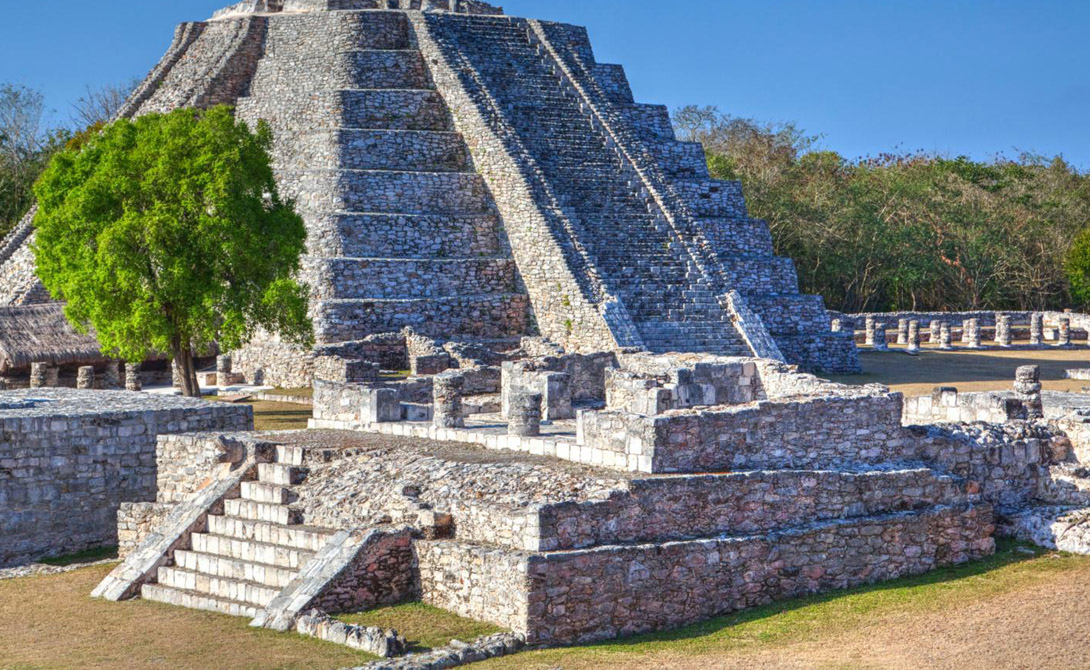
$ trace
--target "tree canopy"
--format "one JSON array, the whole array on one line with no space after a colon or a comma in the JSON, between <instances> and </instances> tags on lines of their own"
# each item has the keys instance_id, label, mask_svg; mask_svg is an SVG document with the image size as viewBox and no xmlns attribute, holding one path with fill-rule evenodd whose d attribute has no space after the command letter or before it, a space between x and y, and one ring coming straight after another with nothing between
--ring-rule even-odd
<instances>
[{"instance_id":1,"label":"tree canopy","mask_svg":"<svg viewBox=\"0 0 1090 670\"><path fill-rule=\"evenodd\" d=\"M34 188L39 204L35 253L39 277L55 299L66 301L66 316L83 333L93 328L105 352L137 363L154 351L171 352L183 373L186 394L198 394L192 354L216 342L227 351L242 346L260 328L278 332L290 341L306 344L312 341L306 290L294 280L304 248L306 230L292 203L280 199L269 159L270 131L261 123L256 133L234 120L230 108L220 107L202 112L188 109L119 120L81 143L56 154Z\"/></svg>"},{"instance_id":2,"label":"tree canopy","mask_svg":"<svg viewBox=\"0 0 1090 670\"><path fill-rule=\"evenodd\" d=\"M791 124L768 124L726 116L714 108L685 107L674 114L680 138L704 143L711 172L718 179L742 180L751 216L769 221L777 253L795 259L804 292L823 295L831 308L847 311L999 309L1035 309L1090 306L1090 232L1090 178L1061 159L1024 155L1015 160L1000 158L984 162L919 153L886 154L853 160L817 148L818 138L806 134ZM1072 243L1082 235L1084 251L1072 250Z\"/></svg>"}]
</instances>

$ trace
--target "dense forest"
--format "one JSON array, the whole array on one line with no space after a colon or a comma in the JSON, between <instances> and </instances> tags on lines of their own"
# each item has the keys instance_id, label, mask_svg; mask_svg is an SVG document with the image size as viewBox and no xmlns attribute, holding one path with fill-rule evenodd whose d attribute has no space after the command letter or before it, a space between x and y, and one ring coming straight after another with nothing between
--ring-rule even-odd
<instances>
[{"instance_id":1,"label":"dense forest","mask_svg":"<svg viewBox=\"0 0 1090 670\"><path fill-rule=\"evenodd\" d=\"M856 161L817 148L817 139L790 124L767 124L729 116L712 107L685 107L673 114L680 139L703 142L711 171L716 178L742 181L751 215L769 221L778 254L795 259L804 292L823 295L830 308L849 312L898 310L1039 309L1090 305L1090 178L1060 158L1026 155L983 162L918 153L884 154Z\"/></svg>"}]
</instances>

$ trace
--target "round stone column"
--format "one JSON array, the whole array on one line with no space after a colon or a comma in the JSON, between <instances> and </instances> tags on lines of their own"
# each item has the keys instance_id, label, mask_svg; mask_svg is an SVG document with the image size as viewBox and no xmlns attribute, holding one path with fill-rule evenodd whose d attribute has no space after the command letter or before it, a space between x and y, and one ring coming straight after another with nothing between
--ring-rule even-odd
<instances>
[{"instance_id":1,"label":"round stone column","mask_svg":"<svg viewBox=\"0 0 1090 670\"><path fill-rule=\"evenodd\" d=\"M509 404L508 431L510 435L525 437L531 437L540 435L540 429L543 415L542 410L543 395L538 392L521 390L513 393L510 398Z\"/></svg>"},{"instance_id":2,"label":"round stone column","mask_svg":"<svg viewBox=\"0 0 1090 670\"><path fill-rule=\"evenodd\" d=\"M898 320L897 341L897 345L907 345L909 336L909 320L903 318Z\"/></svg>"},{"instance_id":3,"label":"round stone column","mask_svg":"<svg viewBox=\"0 0 1090 670\"><path fill-rule=\"evenodd\" d=\"M1044 340L1043 335L1043 314L1039 312L1032 312L1030 320L1030 345L1038 347L1042 345Z\"/></svg>"},{"instance_id":4,"label":"round stone column","mask_svg":"<svg viewBox=\"0 0 1090 670\"><path fill-rule=\"evenodd\" d=\"M464 426L462 395L465 382L464 377L459 374L444 373L433 377L433 426L440 428L456 428Z\"/></svg>"},{"instance_id":5,"label":"round stone column","mask_svg":"<svg viewBox=\"0 0 1090 670\"><path fill-rule=\"evenodd\" d=\"M966 329L967 337L967 347L971 349L981 349L981 339L979 319L974 318L968 320Z\"/></svg>"},{"instance_id":6,"label":"round stone column","mask_svg":"<svg viewBox=\"0 0 1090 670\"><path fill-rule=\"evenodd\" d=\"M140 364L125 363L125 390L138 392L142 390L142 383L140 373Z\"/></svg>"},{"instance_id":7,"label":"round stone column","mask_svg":"<svg viewBox=\"0 0 1090 670\"><path fill-rule=\"evenodd\" d=\"M93 366L83 366L78 368L77 377L77 389L90 390L94 388L94 377L95 375Z\"/></svg>"},{"instance_id":8,"label":"round stone column","mask_svg":"<svg viewBox=\"0 0 1090 670\"><path fill-rule=\"evenodd\" d=\"M947 321L940 322L939 349L941 350L948 351L953 350L951 331L950 325Z\"/></svg>"},{"instance_id":9,"label":"round stone column","mask_svg":"<svg viewBox=\"0 0 1090 670\"><path fill-rule=\"evenodd\" d=\"M886 323L876 323L873 330L874 334L874 338L872 346L875 351L888 351Z\"/></svg>"},{"instance_id":10,"label":"round stone column","mask_svg":"<svg viewBox=\"0 0 1090 670\"><path fill-rule=\"evenodd\" d=\"M865 319L865 329L866 337L865 342L866 346L875 347L875 334L876 322L873 316L867 316Z\"/></svg>"},{"instance_id":11,"label":"round stone column","mask_svg":"<svg viewBox=\"0 0 1090 670\"><path fill-rule=\"evenodd\" d=\"M1042 387L1040 381L1040 367L1035 365L1028 365L1017 368L1014 386L1015 390L1027 411L1027 419L1039 419L1044 417L1041 393Z\"/></svg>"},{"instance_id":12,"label":"round stone column","mask_svg":"<svg viewBox=\"0 0 1090 670\"><path fill-rule=\"evenodd\" d=\"M1057 346L1062 347L1066 347L1070 345L1070 318L1065 316L1059 318L1059 325L1057 337Z\"/></svg>"},{"instance_id":13,"label":"round stone column","mask_svg":"<svg viewBox=\"0 0 1090 670\"><path fill-rule=\"evenodd\" d=\"M920 347L919 322L918 320L911 320L908 325L907 342L906 352L910 354L915 354L919 353Z\"/></svg>"},{"instance_id":14,"label":"round stone column","mask_svg":"<svg viewBox=\"0 0 1090 670\"><path fill-rule=\"evenodd\" d=\"M31 363L30 370L30 378L29 382L30 388L44 388L48 386L48 372L49 364L42 362Z\"/></svg>"},{"instance_id":15,"label":"round stone column","mask_svg":"<svg viewBox=\"0 0 1090 670\"><path fill-rule=\"evenodd\" d=\"M966 345L969 343L970 323L971 319L967 319L963 321L961 342Z\"/></svg>"},{"instance_id":16,"label":"round stone column","mask_svg":"<svg viewBox=\"0 0 1090 670\"><path fill-rule=\"evenodd\" d=\"M232 371L232 358L228 355L218 355L216 361L216 380L218 388L224 388L230 385L230 378Z\"/></svg>"},{"instance_id":17,"label":"round stone column","mask_svg":"<svg viewBox=\"0 0 1090 670\"><path fill-rule=\"evenodd\" d=\"M930 337L929 342L933 345L937 345L940 343L942 322L933 318L929 323L929 333Z\"/></svg>"},{"instance_id":18,"label":"round stone column","mask_svg":"<svg viewBox=\"0 0 1090 670\"><path fill-rule=\"evenodd\" d=\"M1001 347L1008 348L1012 346L1011 319L1010 315L998 315L996 322L996 342Z\"/></svg>"}]
</instances>

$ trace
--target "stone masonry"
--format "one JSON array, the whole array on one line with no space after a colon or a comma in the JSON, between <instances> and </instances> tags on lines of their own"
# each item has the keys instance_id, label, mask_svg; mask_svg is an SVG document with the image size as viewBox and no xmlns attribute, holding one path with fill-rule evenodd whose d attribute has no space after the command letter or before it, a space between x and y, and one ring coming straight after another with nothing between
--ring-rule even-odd
<instances>
[{"instance_id":1,"label":"stone masonry","mask_svg":"<svg viewBox=\"0 0 1090 670\"><path fill-rule=\"evenodd\" d=\"M117 513L122 503L150 502L156 499L156 437L161 434L208 430L252 430L252 410L248 407L123 392L38 389L27 391L4 391L0 399L0 566L44 556L54 556L118 543Z\"/></svg>"}]
</instances>

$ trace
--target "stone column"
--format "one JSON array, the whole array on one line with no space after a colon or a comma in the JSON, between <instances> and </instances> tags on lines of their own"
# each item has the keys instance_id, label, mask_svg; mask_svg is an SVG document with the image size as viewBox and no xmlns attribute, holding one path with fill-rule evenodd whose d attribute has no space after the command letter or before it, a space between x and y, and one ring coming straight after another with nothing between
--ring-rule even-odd
<instances>
[{"instance_id":1,"label":"stone column","mask_svg":"<svg viewBox=\"0 0 1090 670\"><path fill-rule=\"evenodd\" d=\"M979 320L980 319L974 318L968 320L966 323L967 347L971 349L981 349L981 338Z\"/></svg>"},{"instance_id":2,"label":"stone column","mask_svg":"<svg viewBox=\"0 0 1090 670\"><path fill-rule=\"evenodd\" d=\"M909 336L908 332L909 326L909 320L903 318L898 320L897 341L897 345L907 345Z\"/></svg>"},{"instance_id":3,"label":"stone column","mask_svg":"<svg viewBox=\"0 0 1090 670\"><path fill-rule=\"evenodd\" d=\"M95 375L93 366L83 366L78 368L77 377L77 389L90 390L94 388L94 377Z\"/></svg>"},{"instance_id":4,"label":"stone column","mask_svg":"<svg viewBox=\"0 0 1090 670\"><path fill-rule=\"evenodd\" d=\"M919 321L915 320L911 320L908 325L907 342L907 353L912 354L918 354L920 349Z\"/></svg>"},{"instance_id":5,"label":"stone column","mask_svg":"<svg viewBox=\"0 0 1090 670\"><path fill-rule=\"evenodd\" d=\"M951 329L948 322L944 321L940 323L940 333L938 342L940 350L947 351L953 350L954 348L952 344Z\"/></svg>"},{"instance_id":6,"label":"stone column","mask_svg":"<svg viewBox=\"0 0 1090 670\"><path fill-rule=\"evenodd\" d=\"M1070 345L1070 317L1064 316L1059 318L1059 326L1057 336L1057 347L1066 347Z\"/></svg>"},{"instance_id":7,"label":"stone column","mask_svg":"<svg viewBox=\"0 0 1090 670\"><path fill-rule=\"evenodd\" d=\"M30 380L29 382L30 388L44 388L48 387L48 374L49 364L42 362L31 363L30 370Z\"/></svg>"},{"instance_id":8,"label":"stone column","mask_svg":"<svg viewBox=\"0 0 1090 670\"><path fill-rule=\"evenodd\" d=\"M936 346L939 344L941 336L941 330L942 322L936 319L932 319L929 323L929 332L930 336L929 341L932 346Z\"/></svg>"},{"instance_id":9,"label":"stone column","mask_svg":"<svg viewBox=\"0 0 1090 670\"><path fill-rule=\"evenodd\" d=\"M1030 345L1037 347L1042 346L1044 340L1043 335L1043 314L1039 312L1034 312L1031 314L1030 325Z\"/></svg>"},{"instance_id":10,"label":"stone column","mask_svg":"<svg viewBox=\"0 0 1090 670\"><path fill-rule=\"evenodd\" d=\"M540 429L542 418L542 405L543 397L541 393L525 390L519 390L511 395L508 422L508 433L515 436L530 437L540 435Z\"/></svg>"},{"instance_id":11,"label":"stone column","mask_svg":"<svg viewBox=\"0 0 1090 670\"><path fill-rule=\"evenodd\" d=\"M962 335L961 339L962 343L967 345L969 342L970 322L973 319L968 319L963 321Z\"/></svg>"},{"instance_id":12,"label":"stone column","mask_svg":"<svg viewBox=\"0 0 1090 670\"><path fill-rule=\"evenodd\" d=\"M876 323L874 317L870 316L866 316L865 325L866 338L865 342L866 346L874 347L876 342L875 337L875 331Z\"/></svg>"},{"instance_id":13,"label":"stone column","mask_svg":"<svg viewBox=\"0 0 1090 670\"><path fill-rule=\"evenodd\" d=\"M1001 347L1008 348L1012 346L1011 323L1011 317L1005 314L997 316L996 325L996 342Z\"/></svg>"},{"instance_id":14,"label":"stone column","mask_svg":"<svg viewBox=\"0 0 1090 670\"><path fill-rule=\"evenodd\" d=\"M462 396L465 380L463 376L459 374L444 373L433 377L433 425L438 428L456 428L464 426Z\"/></svg>"},{"instance_id":15,"label":"stone column","mask_svg":"<svg viewBox=\"0 0 1090 670\"><path fill-rule=\"evenodd\" d=\"M873 331L873 349L877 351L888 351L886 324L884 323L875 323Z\"/></svg>"},{"instance_id":16,"label":"stone column","mask_svg":"<svg viewBox=\"0 0 1090 670\"><path fill-rule=\"evenodd\" d=\"M129 391L135 391L137 392L142 390L142 382L140 374L140 364L125 363L125 388Z\"/></svg>"},{"instance_id":17,"label":"stone column","mask_svg":"<svg viewBox=\"0 0 1090 670\"><path fill-rule=\"evenodd\" d=\"M232 371L232 358L228 355L218 355L216 361L216 383L219 388L224 388L230 385L230 378Z\"/></svg>"},{"instance_id":18,"label":"stone column","mask_svg":"<svg viewBox=\"0 0 1090 670\"><path fill-rule=\"evenodd\" d=\"M835 332L837 333L842 332L843 328L842 319L833 319L831 322L831 332Z\"/></svg>"},{"instance_id":19,"label":"stone column","mask_svg":"<svg viewBox=\"0 0 1090 670\"><path fill-rule=\"evenodd\" d=\"M1040 382L1040 367L1035 365L1017 367L1014 388L1025 408L1027 413L1027 419L1033 420L1043 418L1043 406L1041 394L1042 386Z\"/></svg>"},{"instance_id":20,"label":"stone column","mask_svg":"<svg viewBox=\"0 0 1090 670\"><path fill-rule=\"evenodd\" d=\"M104 380L103 387L106 389L120 389L122 385L121 362L114 360L110 360L105 364L104 375Z\"/></svg>"}]
</instances>

